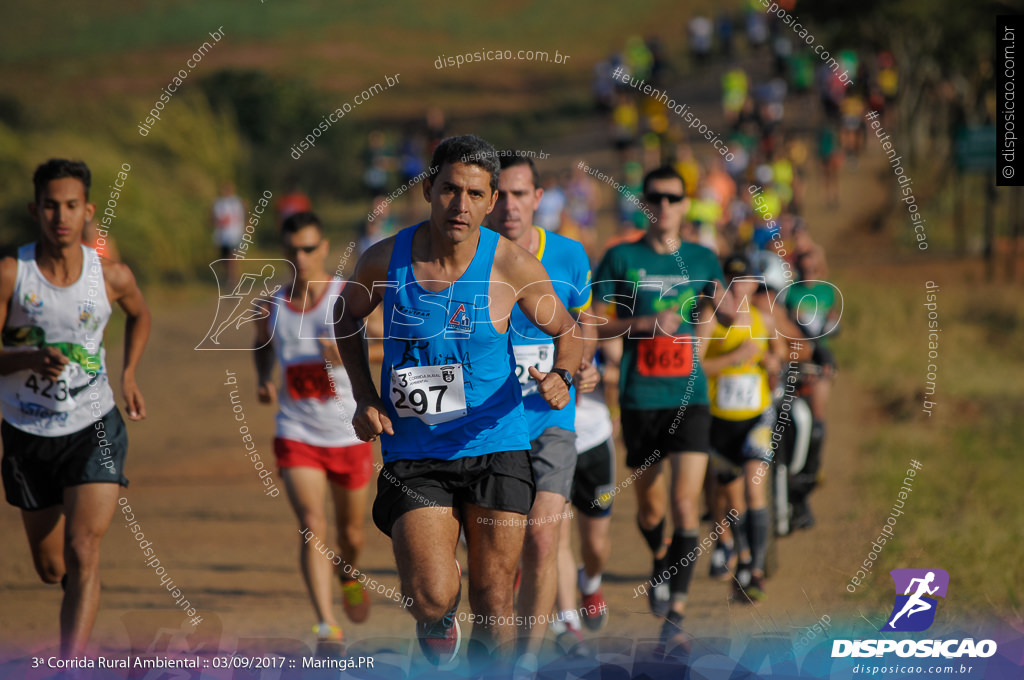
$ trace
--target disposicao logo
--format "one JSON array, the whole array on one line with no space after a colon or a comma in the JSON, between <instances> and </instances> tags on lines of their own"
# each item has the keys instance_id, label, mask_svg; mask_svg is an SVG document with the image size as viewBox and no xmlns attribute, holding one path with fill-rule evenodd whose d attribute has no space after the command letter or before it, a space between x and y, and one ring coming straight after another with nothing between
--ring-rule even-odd
<instances>
[{"instance_id":1,"label":"disposicao logo","mask_svg":"<svg viewBox=\"0 0 1024 680\"><path fill-rule=\"evenodd\" d=\"M917 632L926 630L933 624L938 604L937 597L945 598L949 583L949 575L945 570L936 568L923 569L898 569L890 571L896 589L895 604L880 632ZM981 640L976 643L972 638L939 640L932 639L922 640L834 640L831 657L879 657L892 652L901 657L937 657L952 658L964 656L985 658L996 654L997 644L992 640Z\"/></svg>"},{"instance_id":2,"label":"disposicao logo","mask_svg":"<svg viewBox=\"0 0 1024 680\"><path fill-rule=\"evenodd\" d=\"M949 575L945 570L936 568L930 569L897 569L890 571L896 590L895 604L886 624L878 630L911 632L924 631L932 625L935 617L938 602L936 597L945 598L949 582Z\"/></svg>"}]
</instances>

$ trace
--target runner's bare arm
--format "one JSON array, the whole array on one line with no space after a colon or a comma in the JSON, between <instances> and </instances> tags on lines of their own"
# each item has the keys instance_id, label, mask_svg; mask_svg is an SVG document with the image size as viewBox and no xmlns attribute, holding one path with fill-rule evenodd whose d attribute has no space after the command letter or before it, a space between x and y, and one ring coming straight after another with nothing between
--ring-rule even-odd
<instances>
[{"instance_id":1,"label":"runner's bare arm","mask_svg":"<svg viewBox=\"0 0 1024 680\"><path fill-rule=\"evenodd\" d=\"M371 364L378 364L382 362L384 354L382 340L384 323L383 314L383 309L378 306L366 319L366 333L368 348L368 356Z\"/></svg>"},{"instance_id":2,"label":"runner's bare arm","mask_svg":"<svg viewBox=\"0 0 1024 680\"><path fill-rule=\"evenodd\" d=\"M386 282L388 266L395 238L391 237L371 246L358 260L352 277L346 284L334 309L336 343L344 366L349 377L357 407L352 422L357 436L364 441L371 441L383 431L393 435L393 427L371 377L365 333L365 319L382 303L381 288L374 286L375 282Z\"/></svg>"},{"instance_id":3,"label":"runner's bare arm","mask_svg":"<svg viewBox=\"0 0 1024 680\"><path fill-rule=\"evenodd\" d=\"M0 375L7 375L25 369L29 369L53 380L57 378L69 360L56 348L44 347L34 351L11 351L0 348ZM0 261L0 329L6 324L9 305L12 300L17 274L17 261L9 256Z\"/></svg>"},{"instance_id":4,"label":"runner's bare arm","mask_svg":"<svg viewBox=\"0 0 1024 680\"><path fill-rule=\"evenodd\" d=\"M145 403L136 382L136 371L150 333L151 321L150 311L131 271L127 265L101 259L104 276L108 290L108 299L117 303L126 314L124 349L124 364L122 376L122 390L129 419L140 420L146 418Z\"/></svg>"},{"instance_id":5,"label":"runner's bare arm","mask_svg":"<svg viewBox=\"0 0 1024 680\"><path fill-rule=\"evenodd\" d=\"M707 377L714 377L731 366L738 366L755 357L760 349L756 340L749 339L729 352L712 358L700 357L701 365ZM707 346L711 342L702 342L702 346Z\"/></svg>"},{"instance_id":6,"label":"runner's bare arm","mask_svg":"<svg viewBox=\"0 0 1024 680\"><path fill-rule=\"evenodd\" d=\"M592 362L597 349L598 337L598 333L597 326L601 320L593 315L589 307L578 312L574 316L582 333L583 339L583 354L581 362L581 366L588 365Z\"/></svg>"},{"instance_id":7,"label":"runner's bare arm","mask_svg":"<svg viewBox=\"0 0 1024 680\"><path fill-rule=\"evenodd\" d=\"M593 365L594 356L596 352L598 340L597 335L597 324L599 320L592 316L588 308L581 311L576 315L577 321L583 335L583 356L574 377L574 383L577 388L578 395L587 392L592 392L600 379L600 374Z\"/></svg>"},{"instance_id":8,"label":"runner's bare arm","mask_svg":"<svg viewBox=\"0 0 1024 680\"><path fill-rule=\"evenodd\" d=\"M268 315L255 320L256 333L253 356L257 375L258 400L260 403L273 404L276 399L276 389L272 377L276 360L273 348L270 343L271 333ZM260 306L269 314L266 303L260 302Z\"/></svg>"},{"instance_id":9,"label":"runner's bare arm","mask_svg":"<svg viewBox=\"0 0 1024 680\"><path fill-rule=\"evenodd\" d=\"M781 370L782 362L785 358L786 344L778 334L774 320L770 315L762 315L762 321L765 327L769 348L761 360L761 364L765 369L769 377L769 384L771 388L775 388L775 383Z\"/></svg>"},{"instance_id":10,"label":"runner's bare arm","mask_svg":"<svg viewBox=\"0 0 1024 680\"><path fill-rule=\"evenodd\" d=\"M502 262L499 271L517 293L516 302L528 320L552 337L555 348L553 368L565 369L571 376L579 367L583 354L583 332L568 311L557 297L543 265L525 250L514 246L510 242L500 241L495 263ZM568 389L561 377L554 373L543 374L534 367L530 367L529 373L538 383L538 391L552 407L559 410L569 403Z\"/></svg>"},{"instance_id":11,"label":"runner's bare arm","mask_svg":"<svg viewBox=\"0 0 1024 680\"><path fill-rule=\"evenodd\" d=\"M704 345L712 337L715 321L726 327L731 326L733 315L732 310L736 309L737 305L732 293L722 281L712 281L712 296L702 295L698 298L700 317L700 322L695 325L694 336L705 340Z\"/></svg>"}]
</instances>

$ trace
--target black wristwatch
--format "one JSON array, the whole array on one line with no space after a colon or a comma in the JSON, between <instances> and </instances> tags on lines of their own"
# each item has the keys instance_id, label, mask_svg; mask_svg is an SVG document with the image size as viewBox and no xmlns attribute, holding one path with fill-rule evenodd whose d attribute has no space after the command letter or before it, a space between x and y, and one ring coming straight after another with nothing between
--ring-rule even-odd
<instances>
[{"instance_id":1,"label":"black wristwatch","mask_svg":"<svg viewBox=\"0 0 1024 680\"><path fill-rule=\"evenodd\" d=\"M573 384L573 379L572 375L568 370L560 368L552 368L551 372L557 375L562 378L565 383L567 388L571 388Z\"/></svg>"}]
</instances>

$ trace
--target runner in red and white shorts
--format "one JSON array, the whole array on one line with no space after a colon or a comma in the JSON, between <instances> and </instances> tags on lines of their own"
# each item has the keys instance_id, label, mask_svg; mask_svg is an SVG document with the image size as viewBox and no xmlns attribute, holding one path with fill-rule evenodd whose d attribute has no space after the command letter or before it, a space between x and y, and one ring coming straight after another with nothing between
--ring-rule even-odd
<instances>
[{"instance_id":1,"label":"runner in red and white shorts","mask_svg":"<svg viewBox=\"0 0 1024 680\"><path fill-rule=\"evenodd\" d=\"M318 218L309 211L290 216L282 225L282 242L286 259L296 267L293 285L283 285L267 318L258 323L255 357L258 379L258 396L261 403L279 403L273 451L292 506L299 521L301 569L319 622L314 628L320 644L340 643L343 637L332 607L331 572L334 567L342 583L344 611L353 622L363 622L368 616L369 600L356 565L363 543L368 484L373 472L373 445L359 440L350 424L356 405L334 341L332 310L345 282L326 273L324 264L330 248ZM329 490L335 504L338 551L328 546L328 521L323 507ZM280 389L272 380L275 361L282 366Z\"/></svg>"}]
</instances>

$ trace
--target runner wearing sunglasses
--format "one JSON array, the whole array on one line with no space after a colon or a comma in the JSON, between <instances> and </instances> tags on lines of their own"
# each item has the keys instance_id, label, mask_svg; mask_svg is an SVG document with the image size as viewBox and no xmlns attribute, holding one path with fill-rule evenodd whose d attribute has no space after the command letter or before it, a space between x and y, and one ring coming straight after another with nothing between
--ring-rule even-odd
<instances>
[{"instance_id":1,"label":"runner wearing sunglasses","mask_svg":"<svg viewBox=\"0 0 1024 680\"><path fill-rule=\"evenodd\" d=\"M608 318L599 328L600 338L624 337L619 387L623 438L627 449L626 464L637 472L638 526L653 555L654 566L649 591L652 614L665 617L660 636L664 649L687 644L681 628L690 583L698 552L699 500L707 466L710 423L707 381L700 364L707 344L698 339L710 337L713 309L727 309L723 272L714 253L706 247L681 240L683 222L689 206L681 176L669 165L648 172L643 181L644 199L655 215L642 240L617 245L607 252L598 267L594 287L594 315ZM667 499L662 480L662 460L669 460L671 493ZM670 543L665 542L665 518L670 508L674 529Z\"/></svg>"},{"instance_id":2,"label":"runner wearing sunglasses","mask_svg":"<svg viewBox=\"0 0 1024 680\"><path fill-rule=\"evenodd\" d=\"M358 559L364 543L365 506L373 467L373 445L360 441L350 423L356 404L333 339L331 308L345 282L326 273L324 265L330 248L318 217L310 211L291 215L282 223L281 234L284 257L294 265L296 274L294 285L281 287L293 296L280 291L267 316L258 321L254 356L258 380L259 402L279 405L273 449L300 531L300 568L315 611L318 654L329 655L341 652L343 635L332 608L332 567L341 581L344 611L352 622L363 622L369 614L369 597L359 580ZM333 565L317 547L327 543L329 522L323 509L329 492L334 503L339 561ZM272 379L275 362L281 365L280 394ZM307 531L316 536L316 541L303 538Z\"/></svg>"}]
</instances>

